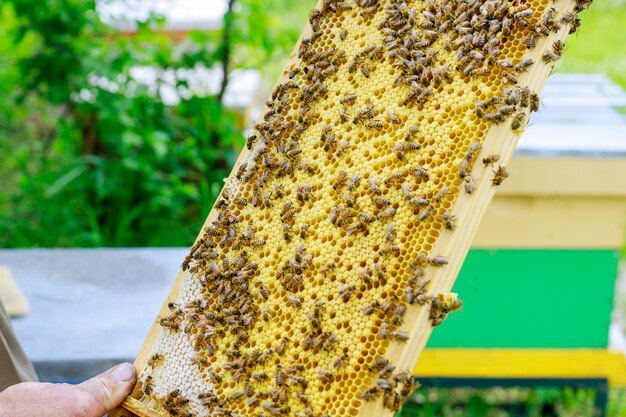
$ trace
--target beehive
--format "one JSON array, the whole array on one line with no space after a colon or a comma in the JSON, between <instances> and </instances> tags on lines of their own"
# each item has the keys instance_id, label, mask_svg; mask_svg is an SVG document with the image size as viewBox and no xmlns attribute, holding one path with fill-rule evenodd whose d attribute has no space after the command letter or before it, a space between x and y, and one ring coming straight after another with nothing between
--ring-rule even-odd
<instances>
[{"instance_id":1,"label":"beehive","mask_svg":"<svg viewBox=\"0 0 626 417\"><path fill-rule=\"evenodd\" d=\"M449 291L494 188L508 177L507 163L530 112L539 108L538 92L563 49L562 39L579 25L574 13L588 7L588 1L471 1L325 0L310 15L308 25L248 142L220 196L137 360L141 380L132 396L164 415L316 416L387 415L397 409L415 386L410 374L431 331L462 303Z\"/></svg>"}]
</instances>

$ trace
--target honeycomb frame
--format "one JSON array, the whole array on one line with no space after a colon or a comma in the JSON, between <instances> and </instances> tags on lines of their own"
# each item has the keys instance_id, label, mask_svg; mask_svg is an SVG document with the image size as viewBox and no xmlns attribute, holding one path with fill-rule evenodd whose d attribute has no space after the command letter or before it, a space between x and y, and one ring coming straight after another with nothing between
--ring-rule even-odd
<instances>
[{"instance_id":1,"label":"honeycomb frame","mask_svg":"<svg viewBox=\"0 0 626 417\"><path fill-rule=\"evenodd\" d=\"M507 165L528 119L530 105L519 105L502 120L488 120L484 114L507 105L509 94L520 94L526 86L536 98L562 49L561 42L577 23L569 14L587 7L589 2L558 0L495 2L524 13L526 4L539 5L521 28L511 29L516 39L503 42L502 53L520 71L509 71L506 62L485 76L476 68L454 61L454 46L448 50L439 36L431 43L444 58L438 62L440 72L445 64L456 63L458 68L438 84L414 85L381 77L377 87L371 77L383 67L398 77L400 65L392 66L393 57L380 58L370 39L382 40L386 32L377 24L392 7L402 7L403 2L368 0L341 2L329 0L319 2L274 89L273 100L263 113L266 121L275 113L276 99L295 89L301 98L285 103L287 120L297 120L298 104L309 108L302 116L315 120L302 133L302 147L281 150L292 159L313 152L327 164L323 168L306 166L287 172L285 195L263 210L264 198L254 191L271 189L278 181L273 177L262 182L262 186L248 186L261 175L248 169L263 158L259 149L279 145L271 141L264 146L249 139L249 148L242 151L215 207L208 216L194 250L224 213L219 209L225 205L236 212L238 224L251 222L250 212L273 229L262 236L258 248L246 244L255 262L273 258L258 269L276 272L248 282L263 306L261 284L282 302L269 304L280 320L269 325L274 341L266 341L262 326L242 339L228 339L226 347L243 346L250 354L259 341L269 351L285 343L290 366L304 360L304 370L285 372L280 359L264 369L273 378L290 378L296 382L251 384L257 389L297 385L299 374L307 374L307 388L316 388L309 407L291 391L281 407L261 408L261 399L250 406L236 404L249 398L238 379L216 393L224 405L199 414L198 400L184 397L195 388L175 379L182 375L207 382L207 372L217 360L221 381L235 375L224 370L221 358L207 364L190 363L189 357L195 355L190 336L176 328L182 323L166 321L179 306L204 297L193 272L194 260L189 257L179 275L134 364L141 372L140 381L132 396L164 415L266 415L357 416L391 415L413 387L410 376L433 328L461 303L449 293L496 186L508 176ZM155 354L163 355L163 339L185 347L185 364L178 362L167 380L159 381L146 393L151 372L166 365L155 366ZM339 340L326 349L327 336L310 356L304 339L296 340L293 334L307 335L314 327L311 314L329 315L324 325L332 327ZM324 76L333 80L329 90L315 99L316 91L304 93L306 67L320 72L329 66L316 68L316 62L333 59L339 69ZM312 63L303 42L335 22L337 13L352 13L348 28L331 27L320 39L332 34L338 45L322 42ZM472 5L472 1L408 1L417 10L411 30L431 30L425 12L433 5ZM534 41L532 48L522 46L530 30L543 23L550 7L557 23ZM381 301L367 319L358 321L368 303L361 303L357 315L353 304L341 309L341 301L367 298ZM284 278L300 267L303 286L315 280L317 292L290 289ZM380 310L386 300L405 308L397 324L393 324L394 316ZM413 283L414 301L403 301L411 274L417 279L426 274L427 285ZM352 258L351 247L360 245L374 250L365 261ZM356 206L373 219L356 221L342 214ZM335 372L333 364L346 354L350 373ZM459 122L470 131L459 145L454 129ZM379 262L393 278L374 278ZM406 259L392 261L409 246L415 248ZM281 252L274 241L282 234L287 250ZM360 81L369 85L366 94L354 89ZM375 362L379 357L389 361L379 371ZM308 210L311 230L301 228ZM351 337L361 329L372 330L367 336ZM478 109L495 95L500 101ZM316 314L318 296L327 300ZM416 178L409 189L402 187L412 175ZM449 135L444 139L437 136L437 126ZM323 190L325 195L311 201L312 195ZM265 128L262 121L255 126L257 134ZM301 329L290 329L290 322L298 322ZM293 258L308 266L293 266ZM311 177L318 177L318 183L304 182ZM218 347L211 357L225 354ZM226 255L218 253L214 256L221 262ZM392 380L391 391L382 381ZM528 66L522 65L525 58L533 59ZM340 10L328 13L329 4ZM375 34L353 31L366 28ZM513 56L506 54L515 47L519 48ZM336 84L352 87L335 90ZM237 226L236 236L246 233ZM373 393L371 402L367 393L371 387ZM343 49L345 57L334 57ZM426 178L416 169L425 169ZM376 185L367 182L376 176ZM442 148L444 164L439 163ZM417 198L429 201L424 206ZM286 343L280 337L290 335Z\"/></svg>"}]
</instances>

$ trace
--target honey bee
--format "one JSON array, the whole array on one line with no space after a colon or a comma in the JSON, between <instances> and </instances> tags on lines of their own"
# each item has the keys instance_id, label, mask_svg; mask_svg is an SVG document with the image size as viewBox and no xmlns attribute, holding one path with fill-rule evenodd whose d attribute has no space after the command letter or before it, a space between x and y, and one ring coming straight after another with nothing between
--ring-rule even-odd
<instances>
[{"instance_id":1,"label":"honey bee","mask_svg":"<svg viewBox=\"0 0 626 417\"><path fill-rule=\"evenodd\" d=\"M180 330L180 326L179 322L173 321L167 318L161 318L160 321L160 325L173 331L177 331Z\"/></svg>"},{"instance_id":2,"label":"honey bee","mask_svg":"<svg viewBox=\"0 0 626 417\"><path fill-rule=\"evenodd\" d=\"M340 103L343 104L354 104L357 98L357 95L355 94L349 94L340 99Z\"/></svg>"},{"instance_id":3,"label":"honey bee","mask_svg":"<svg viewBox=\"0 0 626 417\"><path fill-rule=\"evenodd\" d=\"M274 376L274 380L278 386L283 386L284 376L282 369L282 368L279 364L277 367L276 373Z\"/></svg>"},{"instance_id":4,"label":"honey bee","mask_svg":"<svg viewBox=\"0 0 626 417\"><path fill-rule=\"evenodd\" d=\"M372 274L369 269L370 268L364 267L360 267L358 271L359 271L359 275L365 284L369 285L371 282Z\"/></svg>"},{"instance_id":5,"label":"honey bee","mask_svg":"<svg viewBox=\"0 0 626 417\"><path fill-rule=\"evenodd\" d=\"M291 209L282 212L280 218L281 216L281 221L286 222L287 222L291 221L294 217L296 213L297 212L293 209Z\"/></svg>"},{"instance_id":6,"label":"honey bee","mask_svg":"<svg viewBox=\"0 0 626 417\"><path fill-rule=\"evenodd\" d=\"M261 283L259 285L259 292L262 296L264 299L268 299L268 295L269 291L268 287L265 284Z\"/></svg>"},{"instance_id":7,"label":"honey bee","mask_svg":"<svg viewBox=\"0 0 626 417\"><path fill-rule=\"evenodd\" d=\"M406 141L411 141L417 134L419 130L419 127L414 125L408 128L408 130L403 139Z\"/></svg>"},{"instance_id":8,"label":"honey bee","mask_svg":"<svg viewBox=\"0 0 626 417\"><path fill-rule=\"evenodd\" d=\"M377 216L378 221L383 221L391 218L392 217L396 214L396 210L392 207L391 207L381 211Z\"/></svg>"},{"instance_id":9,"label":"honey bee","mask_svg":"<svg viewBox=\"0 0 626 417\"><path fill-rule=\"evenodd\" d=\"M418 216L418 220L423 221L424 221L430 216L434 209L435 208L431 205L430 205L420 212Z\"/></svg>"},{"instance_id":10,"label":"honey bee","mask_svg":"<svg viewBox=\"0 0 626 417\"><path fill-rule=\"evenodd\" d=\"M287 301L294 306L298 308L301 308L302 306L302 300L299 298L295 296L291 295L287 295Z\"/></svg>"},{"instance_id":11,"label":"honey bee","mask_svg":"<svg viewBox=\"0 0 626 417\"><path fill-rule=\"evenodd\" d=\"M163 357L161 354L157 353L154 353L149 359L147 363L147 365L154 368L155 367L161 363L163 359Z\"/></svg>"},{"instance_id":12,"label":"honey bee","mask_svg":"<svg viewBox=\"0 0 626 417\"><path fill-rule=\"evenodd\" d=\"M504 115L497 113L493 112L489 112L484 115L484 118L488 121L490 121L497 125L505 120Z\"/></svg>"},{"instance_id":13,"label":"honey bee","mask_svg":"<svg viewBox=\"0 0 626 417\"><path fill-rule=\"evenodd\" d=\"M329 262L320 268L320 273L324 274L324 275L329 272L334 270L336 268L336 264L333 262Z\"/></svg>"},{"instance_id":14,"label":"honey bee","mask_svg":"<svg viewBox=\"0 0 626 417\"><path fill-rule=\"evenodd\" d=\"M337 222L339 215L339 206L335 205L331 208L331 210L329 215L329 219L333 225L337 224Z\"/></svg>"},{"instance_id":15,"label":"honey bee","mask_svg":"<svg viewBox=\"0 0 626 417\"><path fill-rule=\"evenodd\" d=\"M474 71L476 67L476 63L475 62L471 62L465 66L462 72L466 76L470 75Z\"/></svg>"},{"instance_id":16,"label":"honey bee","mask_svg":"<svg viewBox=\"0 0 626 417\"><path fill-rule=\"evenodd\" d=\"M442 256L435 256L428 259L428 263L431 265L436 267L440 267L448 264L449 263L448 259Z\"/></svg>"},{"instance_id":17,"label":"honey bee","mask_svg":"<svg viewBox=\"0 0 626 417\"><path fill-rule=\"evenodd\" d=\"M438 202L442 201L444 197L448 194L450 190L448 186L443 185L434 197L434 201L437 202Z\"/></svg>"},{"instance_id":18,"label":"honey bee","mask_svg":"<svg viewBox=\"0 0 626 417\"><path fill-rule=\"evenodd\" d=\"M329 333L327 332L325 333L326 337L322 345L322 349L328 352L333 350L335 345L337 341L337 335L333 333Z\"/></svg>"},{"instance_id":19,"label":"honey bee","mask_svg":"<svg viewBox=\"0 0 626 417\"><path fill-rule=\"evenodd\" d=\"M542 55L542 60L546 63L550 63L556 61L559 57L554 53L550 51L546 50Z\"/></svg>"},{"instance_id":20,"label":"honey bee","mask_svg":"<svg viewBox=\"0 0 626 417\"><path fill-rule=\"evenodd\" d=\"M319 368L316 373L317 377L320 379L322 383L329 383L333 381L334 377L334 373L324 368Z\"/></svg>"},{"instance_id":21,"label":"honey bee","mask_svg":"<svg viewBox=\"0 0 626 417\"><path fill-rule=\"evenodd\" d=\"M373 119L375 116L375 109L374 104L368 101L367 106L364 110L362 110L363 115L360 117L365 118Z\"/></svg>"},{"instance_id":22,"label":"honey bee","mask_svg":"<svg viewBox=\"0 0 626 417\"><path fill-rule=\"evenodd\" d=\"M361 394L361 398L366 401L371 401L375 399L380 396L380 390L377 386L373 386L365 391Z\"/></svg>"},{"instance_id":23,"label":"honey bee","mask_svg":"<svg viewBox=\"0 0 626 417\"><path fill-rule=\"evenodd\" d=\"M391 184L400 182L404 179L405 175L403 172L399 171L395 171L391 173L391 175L385 180L385 184Z\"/></svg>"},{"instance_id":24,"label":"honey bee","mask_svg":"<svg viewBox=\"0 0 626 417\"><path fill-rule=\"evenodd\" d=\"M297 199L302 202L307 201L309 200L311 195L312 189L312 185L310 184L304 184L306 185L299 186L297 189Z\"/></svg>"},{"instance_id":25,"label":"honey bee","mask_svg":"<svg viewBox=\"0 0 626 417\"><path fill-rule=\"evenodd\" d=\"M347 173L346 171L342 171L337 177L334 182L332 186L334 190L336 190L340 187L344 185L347 180Z\"/></svg>"},{"instance_id":26,"label":"honey bee","mask_svg":"<svg viewBox=\"0 0 626 417\"><path fill-rule=\"evenodd\" d=\"M396 235L396 229L394 225L392 224L388 224L386 228L385 240L388 242L392 242L395 239Z\"/></svg>"},{"instance_id":27,"label":"honey bee","mask_svg":"<svg viewBox=\"0 0 626 417\"><path fill-rule=\"evenodd\" d=\"M378 334L378 337L381 339L387 339L389 336L389 322L385 320L383 320L380 327Z\"/></svg>"},{"instance_id":28,"label":"honey bee","mask_svg":"<svg viewBox=\"0 0 626 417\"><path fill-rule=\"evenodd\" d=\"M270 311L268 307L266 306L264 306L261 310L261 315L264 321L267 322L270 320Z\"/></svg>"},{"instance_id":29,"label":"honey bee","mask_svg":"<svg viewBox=\"0 0 626 417\"><path fill-rule=\"evenodd\" d=\"M542 17L541 22L541 26L545 30L541 33L547 36L551 30L556 30L560 29L560 25L557 21L555 17L557 12L555 8L551 8L546 11Z\"/></svg>"},{"instance_id":30,"label":"honey bee","mask_svg":"<svg viewBox=\"0 0 626 417\"><path fill-rule=\"evenodd\" d=\"M397 330L392 332L391 331L391 336L394 340L402 342L406 342L409 338L408 334L404 331Z\"/></svg>"},{"instance_id":31,"label":"honey bee","mask_svg":"<svg viewBox=\"0 0 626 417\"><path fill-rule=\"evenodd\" d=\"M173 399L179 397L181 393L180 389L175 389L169 393L167 397L170 399Z\"/></svg>"},{"instance_id":32,"label":"honey bee","mask_svg":"<svg viewBox=\"0 0 626 417\"><path fill-rule=\"evenodd\" d=\"M396 146L396 150L398 159L403 159L401 158L400 157L400 153L404 151L416 151L420 149L421 149L421 147L418 143L407 141L403 142L405 143L399 142Z\"/></svg>"},{"instance_id":33,"label":"honey bee","mask_svg":"<svg viewBox=\"0 0 626 417\"><path fill-rule=\"evenodd\" d=\"M571 12L567 12L563 14L561 18L561 23L568 24L569 24L573 23L576 19L576 14Z\"/></svg>"},{"instance_id":34,"label":"honey bee","mask_svg":"<svg viewBox=\"0 0 626 417\"><path fill-rule=\"evenodd\" d=\"M376 263L372 265L372 269L375 276L380 280L384 279L385 277L386 272L386 268L385 266L378 263Z\"/></svg>"},{"instance_id":35,"label":"honey bee","mask_svg":"<svg viewBox=\"0 0 626 417\"><path fill-rule=\"evenodd\" d=\"M508 116L512 114L515 110L517 108L513 105L503 105L497 108L500 115L504 116Z\"/></svg>"},{"instance_id":36,"label":"honey bee","mask_svg":"<svg viewBox=\"0 0 626 417\"><path fill-rule=\"evenodd\" d=\"M481 149L481 144L478 142L475 142L471 143L464 157L465 160L470 161L474 158L475 154Z\"/></svg>"},{"instance_id":37,"label":"honey bee","mask_svg":"<svg viewBox=\"0 0 626 417\"><path fill-rule=\"evenodd\" d=\"M347 188L349 191L353 191L358 185L360 181L361 177L360 174L354 174L350 180L348 184Z\"/></svg>"},{"instance_id":38,"label":"honey bee","mask_svg":"<svg viewBox=\"0 0 626 417\"><path fill-rule=\"evenodd\" d=\"M409 185L405 184L402 184L401 186L401 190L406 201L410 202L409 203L414 200L414 198L411 192Z\"/></svg>"},{"instance_id":39,"label":"honey bee","mask_svg":"<svg viewBox=\"0 0 626 417\"><path fill-rule=\"evenodd\" d=\"M251 374L251 378L257 381L264 381L269 379L268 375L264 372L260 371L256 371Z\"/></svg>"},{"instance_id":40,"label":"honey bee","mask_svg":"<svg viewBox=\"0 0 626 417\"><path fill-rule=\"evenodd\" d=\"M448 230L454 230L456 227L456 216L453 215L448 212L445 212L442 216L442 220L444 221L444 225L447 231Z\"/></svg>"},{"instance_id":41,"label":"honey bee","mask_svg":"<svg viewBox=\"0 0 626 417\"><path fill-rule=\"evenodd\" d=\"M283 355L286 349L287 345L288 341L289 343L289 338L285 337L283 337L280 342L277 348L276 349L276 353L281 356Z\"/></svg>"},{"instance_id":42,"label":"honey bee","mask_svg":"<svg viewBox=\"0 0 626 417\"><path fill-rule=\"evenodd\" d=\"M359 215L359 220L364 223L371 223L375 220L374 219L369 213L364 212Z\"/></svg>"},{"instance_id":43,"label":"honey bee","mask_svg":"<svg viewBox=\"0 0 626 417\"><path fill-rule=\"evenodd\" d=\"M465 192L468 194L472 194L476 186L476 182L474 178L470 175L468 175L464 178L465 186L464 184Z\"/></svg>"},{"instance_id":44,"label":"honey bee","mask_svg":"<svg viewBox=\"0 0 626 417\"><path fill-rule=\"evenodd\" d=\"M513 85L518 83L518 79L517 78L512 71L508 73L505 73L502 77L502 82L505 84L511 84ZM496 117L495 122L499 122L503 120L498 120Z\"/></svg>"},{"instance_id":45,"label":"honey bee","mask_svg":"<svg viewBox=\"0 0 626 417\"><path fill-rule=\"evenodd\" d=\"M153 382L153 377L150 375L146 377L146 378L142 388L144 394L148 396L152 394L154 385Z\"/></svg>"},{"instance_id":46,"label":"honey bee","mask_svg":"<svg viewBox=\"0 0 626 417\"><path fill-rule=\"evenodd\" d=\"M523 125L525 120L525 116L524 112L520 111L520 112L516 113L511 123L511 128L512 130L516 130L520 129Z\"/></svg>"},{"instance_id":47,"label":"honey bee","mask_svg":"<svg viewBox=\"0 0 626 417\"><path fill-rule=\"evenodd\" d=\"M348 66L348 72L351 73L355 72L356 69L362 59L362 57L356 56L358 57L354 57L350 62Z\"/></svg>"},{"instance_id":48,"label":"honey bee","mask_svg":"<svg viewBox=\"0 0 626 417\"><path fill-rule=\"evenodd\" d=\"M348 35L348 31L344 29L340 32L339 36L341 40L345 40L346 39Z\"/></svg>"},{"instance_id":49,"label":"honey bee","mask_svg":"<svg viewBox=\"0 0 626 417\"><path fill-rule=\"evenodd\" d=\"M387 109L387 111L386 111L388 119L394 124L399 124L400 122L400 121L396 113L391 109Z\"/></svg>"},{"instance_id":50,"label":"honey bee","mask_svg":"<svg viewBox=\"0 0 626 417\"><path fill-rule=\"evenodd\" d=\"M360 15L364 17L368 17L373 15L377 12L378 8L377 4L372 6L366 7L360 12Z\"/></svg>"},{"instance_id":51,"label":"honey bee","mask_svg":"<svg viewBox=\"0 0 626 417\"><path fill-rule=\"evenodd\" d=\"M423 168L418 166L419 167L412 168L410 172L415 176L423 178L427 180L429 179L429 175L427 171Z\"/></svg>"},{"instance_id":52,"label":"honey bee","mask_svg":"<svg viewBox=\"0 0 626 417\"><path fill-rule=\"evenodd\" d=\"M346 109L342 107L339 110L340 119L341 123L346 123L349 119L350 115L346 110Z\"/></svg>"},{"instance_id":53,"label":"honey bee","mask_svg":"<svg viewBox=\"0 0 626 417\"><path fill-rule=\"evenodd\" d=\"M250 396L247 402L247 404L249 407L253 407L257 405L259 401L260 397L258 394L253 394L255 395Z\"/></svg>"},{"instance_id":54,"label":"honey bee","mask_svg":"<svg viewBox=\"0 0 626 417\"><path fill-rule=\"evenodd\" d=\"M287 224L283 224L283 237L287 242L291 241L291 227Z\"/></svg>"},{"instance_id":55,"label":"honey bee","mask_svg":"<svg viewBox=\"0 0 626 417\"><path fill-rule=\"evenodd\" d=\"M531 91L529 95L529 107L531 111L531 112L535 112L539 110L540 103L540 99L537 93L533 91Z\"/></svg>"},{"instance_id":56,"label":"honey bee","mask_svg":"<svg viewBox=\"0 0 626 417\"><path fill-rule=\"evenodd\" d=\"M382 370L389 364L389 360L383 357L379 356L377 356L374 361L374 363L370 366L369 367L369 371L373 372L377 372Z\"/></svg>"},{"instance_id":57,"label":"honey bee","mask_svg":"<svg viewBox=\"0 0 626 417\"><path fill-rule=\"evenodd\" d=\"M305 223L300 226L300 230L299 235L301 239L305 239L309 234L308 230L310 226L310 225Z\"/></svg>"},{"instance_id":58,"label":"honey bee","mask_svg":"<svg viewBox=\"0 0 626 417\"><path fill-rule=\"evenodd\" d=\"M374 129L379 130L383 129L383 123L376 119L373 120L371 120L365 123L365 127L369 129Z\"/></svg>"},{"instance_id":59,"label":"honey bee","mask_svg":"<svg viewBox=\"0 0 626 417\"><path fill-rule=\"evenodd\" d=\"M357 223L359 224L353 224L347 227L346 231L348 235L352 235L357 233L359 232L363 232L367 229L366 228L365 224L361 223Z\"/></svg>"},{"instance_id":60,"label":"honey bee","mask_svg":"<svg viewBox=\"0 0 626 417\"><path fill-rule=\"evenodd\" d=\"M394 313L393 321L392 319L392 324L397 325L401 325L403 322L403 317L406 311L406 306L402 305L398 305L395 309L393 315Z\"/></svg>"},{"instance_id":61,"label":"honey bee","mask_svg":"<svg viewBox=\"0 0 626 417\"><path fill-rule=\"evenodd\" d=\"M329 66L329 67L322 70L322 75L325 77L331 76L337 72L337 70L335 66Z\"/></svg>"},{"instance_id":62,"label":"honey bee","mask_svg":"<svg viewBox=\"0 0 626 417\"><path fill-rule=\"evenodd\" d=\"M431 203L428 200L423 197L418 197L414 198L410 201L409 202L410 205L420 207L427 206Z\"/></svg>"},{"instance_id":63,"label":"honey bee","mask_svg":"<svg viewBox=\"0 0 626 417\"><path fill-rule=\"evenodd\" d=\"M495 154L491 154L486 157L482 159L483 164L487 166L492 165L500 160L500 155Z\"/></svg>"},{"instance_id":64,"label":"honey bee","mask_svg":"<svg viewBox=\"0 0 626 417\"><path fill-rule=\"evenodd\" d=\"M380 195L381 193L380 189L377 184L376 180L372 178L369 178L367 182L368 182L368 185L371 192L376 195Z\"/></svg>"},{"instance_id":65,"label":"honey bee","mask_svg":"<svg viewBox=\"0 0 626 417\"><path fill-rule=\"evenodd\" d=\"M515 67L515 71L519 73L524 72L531 66L534 62L531 58L527 57L521 60Z\"/></svg>"},{"instance_id":66,"label":"honey bee","mask_svg":"<svg viewBox=\"0 0 626 417\"><path fill-rule=\"evenodd\" d=\"M531 17L532 16L534 12L532 9L528 8L517 12L513 14L513 18L522 26L528 26L528 22L524 19Z\"/></svg>"},{"instance_id":67,"label":"honey bee","mask_svg":"<svg viewBox=\"0 0 626 417\"><path fill-rule=\"evenodd\" d=\"M222 382L222 378L213 368L206 373L211 381L219 383Z\"/></svg>"},{"instance_id":68,"label":"honey bee","mask_svg":"<svg viewBox=\"0 0 626 417\"><path fill-rule=\"evenodd\" d=\"M532 33L529 33L524 42L525 45L527 49L531 49L535 47L536 46L536 42L537 36L535 33L531 32Z\"/></svg>"},{"instance_id":69,"label":"honey bee","mask_svg":"<svg viewBox=\"0 0 626 417\"><path fill-rule=\"evenodd\" d=\"M508 177L510 173L508 169L500 164L497 169L492 172L494 172L494 176L492 179L492 185L497 186L501 185L504 180Z\"/></svg>"},{"instance_id":70,"label":"honey bee","mask_svg":"<svg viewBox=\"0 0 626 417\"><path fill-rule=\"evenodd\" d=\"M283 186L282 184L276 184L274 187L274 193L278 199L284 197L284 193Z\"/></svg>"},{"instance_id":71,"label":"honey bee","mask_svg":"<svg viewBox=\"0 0 626 417\"><path fill-rule=\"evenodd\" d=\"M301 70L300 68L296 68L292 70L291 70L288 75L289 79L293 79Z\"/></svg>"},{"instance_id":72,"label":"honey bee","mask_svg":"<svg viewBox=\"0 0 626 417\"><path fill-rule=\"evenodd\" d=\"M333 366L335 369L339 369L345 365L349 357L348 355L344 353L343 355L338 358L333 362Z\"/></svg>"},{"instance_id":73,"label":"honey bee","mask_svg":"<svg viewBox=\"0 0 626 417\"><path fill-rule=\"evenodd\" d=\"M345 285L339 290L338 294L344 301L345 302L349 301L351 294L356 290L356 286L354 285Z\"/></svg>"},{"instance_id":74,"label":"honey bee","mask_svg":"<svg viewBox=\"0 0 626 417\"><path fill-rule=\"evenodd\" d=\"M361 311L362 314L365 315L370 315L374 313L380 306L380 304L376 301L365 305Z\"/></svg>"},{"instance_id":75,"label":"honey bee","mask_svg":"<svg viewBox=\"0 0 626 417\"><path fill-rule=\"evenodd\" d=\"M334 133L332 133L332 129L330 125L326 125L323 129L320 139L324 144L324 151L328 151L336 146L335 144L336 142L336 137Z\"/></svg>"},{"instance_id":76,"label":"honey bee","mask_svg":"<svg viewBox=\"0 0 626 417\"><path fill-rule=\"evenodd\" d=\"M372 201L380 208L380 207L384 207L390 205L391 203L389 200L382 196L376 195L372 197Z\"/></svg>"}]
</instances>

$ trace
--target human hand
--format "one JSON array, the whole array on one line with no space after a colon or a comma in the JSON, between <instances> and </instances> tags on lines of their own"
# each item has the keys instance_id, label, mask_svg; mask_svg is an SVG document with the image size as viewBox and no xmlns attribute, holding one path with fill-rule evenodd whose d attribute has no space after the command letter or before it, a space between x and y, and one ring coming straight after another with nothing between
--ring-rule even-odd
<instances>
[{"instance_id":1,"label":"human hand","mask_svg":"<svg viewBox=\"0 0 626 417\"><path fill-rule=\"evenodd\" d=\"M131 364L123 363L105 372L78 385L42 383L21 383L10 387L0 393L0 417L100 417L117 407L131 391L136 381L136 372Z\"/></svg>"}]
</instances>

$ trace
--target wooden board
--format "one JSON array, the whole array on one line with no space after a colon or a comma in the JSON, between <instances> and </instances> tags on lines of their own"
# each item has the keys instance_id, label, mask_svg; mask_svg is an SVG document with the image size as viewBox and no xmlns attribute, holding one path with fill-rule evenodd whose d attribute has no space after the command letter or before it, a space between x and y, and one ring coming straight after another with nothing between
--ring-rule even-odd
<instances>
[{"instance_id":1,"label":"wooden board","mask_svg":"<svg viewBox=\"0 0 626 417\"><path fill-rule=\"evenodd\" d=\"M439 327L434 329L427 348L607 348L619 258L619 253L613 250L479 250L471 249L453 288L454 291L464 295L464 304L459 314L453 314Z\"/></svg>"},{"instance_id":2,"label":"wooden board","mask_svg":"<svg viewBox=\"0 0 626 417\"><path fill-rule=\"evenodd\" d=\"M10 317L18 317L27 314L29 310L29 305L27 301L9 269L0 266L0 299Z\"/></svg>"},{"instance_id":3,"label":"wooden board","mask_svg":"<svg viewBox=\"0 0 626 417\"><path fill-rule=\"evenodd\" d=\"M619 250L625 245L626 221L626 198L593 196L503 195L497 194L487 211L472 245L474 249L596 249Z\"/></svg>"},{"instance_id":4,"label":"wooden board","mask_svg":"<svg viewBox=\"0 0 626 417\"><path fill-rule=\"evenodd\" d=\"M607 378L611 386L626 386L626 361L622 352L603 349L426 349L422 354L419 362L414 370L414 375L418 377L515 378Z\"/></svg>"},{"instance_id":5,"label":"wooden board","mask_svg":"<svg viewBox=\"0 0 626 417\"><path fill-rule=\"evenodd\" d=\"M431 283L428 291L434 293L447 292L451 289L489 202L494 195L495 187L490 186L493 176L491 168L477 167L474 172L478 186L472 195L460 193L455 203L454 210L460 225L454 234L442 234L433 245L431 253L438 254L454 254L446 268L439 268L430 275ZM429 309L410 305L404 318L411 342L407 344L391 344L385 355L400 369L413 369L430 335L432 328L429 319ZM561 29L538 41L535 49L531 50L531 56L536 63L535 71L522 74L519 78L519 85L530 87L534 91L541 91L552 66L544 64L540 57L543 50L551 48L555 40L565 38L569 28L564 25ZM501 164L508 165L519 137L519 131L512 131L509 122L491 127L483 143L484 154L501 154ZM137 369L143 369L151 353L151 348L161 332L161 327L155 323L137 357L136 363ZM381 400L364 403L358 415L365 416L383 416L392 415L391 411L383 407ZM181 272L160 314L165 316L167 312L167 304L177 299L185 275ZM573 10L574 1L562 0L552 5L560 13ZM241 163L250 155L245 149L240 156L234 169L237 170ZM216 217L218 211L214 210L208 217L206 224L210 224ZM302 36L309 36L312 30L308 26ZM291 63L297 62L295 51L290 58ZM141 396L140 392L136 389L132 396ZM279 83L287 81L284 74Z\"/></svg>"},{"instance_id":6,"label":"wooden board","mask_svg":"<svg viewBox=\"0 0 626 417\"><path fill-rule=\"evenodd\" d=\"M513 158L510 165L513 172L524 172L524 175L512 176L501 186L497 193L498 196L547 196L551 197L562 196L572 197L576 196L589 198L602 197L609 197L622 199L626 198L626 182L622 180L626 177L626 157L617 158L579 157L552 157L548 155L544 157L538 156L523 156Z\"/></svg>"}]
</instances>

